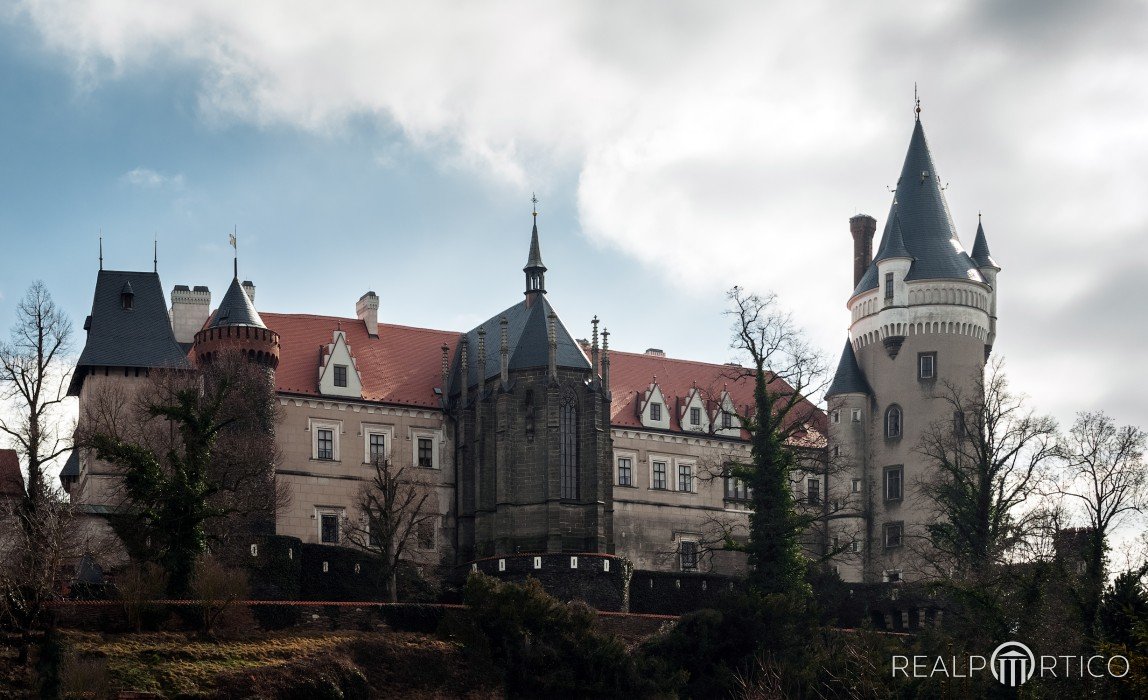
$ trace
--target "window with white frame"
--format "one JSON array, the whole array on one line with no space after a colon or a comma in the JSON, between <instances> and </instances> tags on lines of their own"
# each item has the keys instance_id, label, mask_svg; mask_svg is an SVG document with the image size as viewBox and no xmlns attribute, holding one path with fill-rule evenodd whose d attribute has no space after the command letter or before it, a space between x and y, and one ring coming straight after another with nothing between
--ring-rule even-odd
<instances>
[{"instance_id":1,"label":"window with white frame","mask_svg":"<svg viewBox=\"0 0 1148 700\"><path fill-rule=\"evenodd\" d=\"M347 365L341 365L337 364L333 366L334 372L333 380L336 387L347 387Z\"/></svg>"},{"instance_id":2,"label":"window with white frame","mask_svg":"<svg viewBox=\"0 0 1148 700\"><path fill-rule=\"evenodd\" d=\"M684 492L693 492L694 488L694 465L691 463L678 463L678 490Z\"/></svg>"},{"instance_id":3,"label":"window with white frame","mask_svg":"<svg viewBox=\"0 0 1148 700\"><path fill-rule=\"evenodd\" d=\"M860 493L862 485L862 480L858 478L854 478L851 482L851 489L852 493Z\"/></svg>"},{"instance_id":4,"label":"window with white frame","mask_svg":"<svg viewBox=\"0 0 1148 700\"><path fill-rule=\"evenodd\" d=\"M311 418L308 422L312 437L312 459L327 461L340 461L340 448L341 422Z\"/></svg>"},{"instance_id":5,"label":"window with white frame","mask_svg":"<svg viewBox=\"0 0 1148 700\"><path fill-rule=\"evenodd\" d=\"M918 354L918 380L931 380L936 378L936 352L924 352Z\"/></svg>"},{"instance_id":6,"label":"window with white frame","mask_svg":"<svg viewBox=\"0 0 1148 700\"><path fill-rule=\"evenodd\" d=\"M633 456L619 456L617 459L617 484L623 486L633 486Z\"/></svg>"},{"instance_id":7,"label":"window with white frame","mask_svg":"<svg viewBox=\"0 0 1148 700\"><path fill-rule=\"evenodd\" d=\"M319 542L326 544L339 544L341 539L342 509L331 507L316 507L315 512L317 531Z\"/></svg>"},{"instance_id":8,"label":"window with white frame","mask_svg":"<svg viewBox=\"0 0 1148 700\"><path fill-rule=\"evenodd\" d=\"M724 479L725 491L725 500L734 502L743 503L750 501L752 498L752 491L743 480L729 475L728 470Z\"/></svg>"},{"instance_id":9,"label":"window with white frame","mask_svg":"<svg viewBox=\"0 0 1148 700\"><path fill-rule=\"evenodd\" d=\"M362 432L364 439L364 463L373 464L390 460L390 451L393 432L392 427L379 425L362 424Z\"/></svg>"},{"instance_id":10,"label":"window with white frame","mask_svg":"<svg viewBox=\"0 0 1148 700\"><path fill-rule=\"evenodd\" d=\"M901 465L887 467L884 469L885 501L900 501L903 497L903 491L904 469Z\"/></svg>"},{"instance_id":11,"label":"window with white frame","mask_svg":"<svg viewBox=\"0 0 1148 700\"><path fill-rule=\"evenodd\" d=\"M415 466L435 469L439 468L438 437L435 433L426 433L414 432L412 436L412 446L413 452L412 461Z\"/></svg>"},{"instance_id":12,"label":"window with white frame","mask_svg":"<svg viewBox=\"0 0 1148 700\"><path fill-rule=\"evenodd\" d=\"M862 413L860 409L852 409L851 414L851 418L852 422L861 422L862 418Z\"/></svg>"},{"instance_id":13,"label":"window with white frame","mask_svg":"<svg viewBox=\"0 0 1148 700\"><path fill-rule=\"evenodd\" d=\"M886 549L889 549L901 547L903 543L903 523L899 522L886 523L883 527L884 535L884 544Z\"/></svg>"}]
</instances>

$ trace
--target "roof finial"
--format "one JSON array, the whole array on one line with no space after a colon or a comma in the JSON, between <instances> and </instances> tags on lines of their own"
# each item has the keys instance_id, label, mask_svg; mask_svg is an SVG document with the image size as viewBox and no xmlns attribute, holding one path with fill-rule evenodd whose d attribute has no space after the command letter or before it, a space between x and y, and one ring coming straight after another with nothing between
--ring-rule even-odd
<instances>
[{"instance_id":1,"label":"roof finial","mask_svg":"<svg viewBox=\"0 0 1148 700\"><path fill-rule=\"evenodd\" d=\"M102 228L101 226L99 236L99 270L102 271L103 269L103 262L102 239Z\"/></svg>"},{"instance_id":2,"label":"roof finial","mask_svg":"<svg viewBox=\"0 0 1148 700\"><path fill-rule=\"evenodd\" d=\"M914 95L915 107L916 121L920 121L920 115L921 111L920 100L918 94L917 84L915 81L914 86Z\"/></svg>"},{"instance_id":3,"label":"roof finial","mask_svg":"<svg viewBox=\"0 0 1148 700\"><path fill-rule=\"evenodd\" d=\"M532 215L536 218L538 214L537 209L537 204L539 201L535 193L532 192L532 199L531 197L532 205Z\"/></svg>"},{"instance_id":4,"label":"roof finial","mask_svg":"<svg viewBox=\"0 0 1148 700\"><path fill-rule=\"evenodd\" d=\"M229 235L229 244L234 248L233 259L233 266L234 278L238 279L237 247L237 226L233 225L233 233Z\"/></svg>"},{"instance_id":5,"label":"roof finial","mask_svg":"<svg viewBox=\"0 0 1148 700\"><path fill-rule=\"evenodd\" d=\"M158 273L158 239L157 234L153 233L153 272Z\"/></svg>"}]
</instances>

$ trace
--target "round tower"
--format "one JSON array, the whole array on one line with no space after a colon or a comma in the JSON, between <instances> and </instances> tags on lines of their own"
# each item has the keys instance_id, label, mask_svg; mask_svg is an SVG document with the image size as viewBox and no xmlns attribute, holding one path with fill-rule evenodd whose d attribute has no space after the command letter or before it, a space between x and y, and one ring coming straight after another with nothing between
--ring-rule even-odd
<instances>
[{"instance_id":1,"label":"round tower","mask_svg":"<svg viewBox=\"0 0 1148 700\"><path fill-rule=\"evenodd\" d=\"M280 336L265 326L255 308L248 293L236 276L232 282L218 308L206 327L196 333L194 338L193 355L197 364L208 364L223 352L238 351L250 361L264 366L273 371L278 366L280 349Z\"/></svg>"}]
</instances>

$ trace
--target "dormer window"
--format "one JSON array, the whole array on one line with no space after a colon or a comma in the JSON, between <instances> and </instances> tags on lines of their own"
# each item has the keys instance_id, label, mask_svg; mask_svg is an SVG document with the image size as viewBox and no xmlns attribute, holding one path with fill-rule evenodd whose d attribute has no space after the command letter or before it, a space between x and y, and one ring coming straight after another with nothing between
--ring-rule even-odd
<instances>
[{"instance_id":1,"label":"dormer window","mask_svg":"<svg viewBox=\"0 0 1148 700\"><path fill-rule=\"evenodd\" d=\"M730 429L733 427L732 422L732 415L727 411L723 411L721 417L721 421L722 429Z\"/></svg>"},{"instance_id":2,"label":"dormer window","mask_svg":"<svg viewBox=\"0 0 1148 700\"><path fill-rule=\"evenodd\" d=\"M134 292L129 282L124 284L120 294L121 308L124 310L132 310L134 307Z\"/></svg>"},{"instance_id":3,"label":"dormer window","mask_svg":"<svg viewBox=\"0 0 1148 700\"><path fill-rule=\"evenodd\" d=\"M690 410L690 426L700 426L701 422L701 409L698 407L691 407Z\"/></svg>"},{"instance_id":4,"label":"dormer window","mask_svg":"<svg viewBox=\"0 0 1148 700\"><path fill-rule=\"evenodd\" d=\"M347 365L334 365L334 385L337 387L347 387Z\"/></svg>"},{"instance_id":5,"label":"dormer window","mask_svg":"<svg viewBox=\"0 0 1148 700\"><path fill-rule=\"evenodd\" d=\"M649 407L650 415L650 420L653 422L658 422L662 420L662 403L652 402Z\"/></svg>"}]
</instances>

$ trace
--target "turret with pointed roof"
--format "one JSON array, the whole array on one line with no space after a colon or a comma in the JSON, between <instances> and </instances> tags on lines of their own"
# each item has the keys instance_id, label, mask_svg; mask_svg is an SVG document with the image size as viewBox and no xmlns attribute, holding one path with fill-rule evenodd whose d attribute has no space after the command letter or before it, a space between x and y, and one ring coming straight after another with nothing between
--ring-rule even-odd
<instances>
[{"instance_id":1,"label":"turret with pointed roof","mask_svg":"<svg viewBox=\"0 0 1148 700\"><path fill-rule=\"evenodd\" d=\"M240 282L236 273L216 311L210 318L205 328L196 333L192 353L197 363L204 364L209 363L222 352L229 351L240 352L251 361L265 366L273 370L278 366L280 349L280 336L266 327L254 306L248 292Z\"/></svg>"},{"instance_id":2,"label":"turret with pointed roof","mask_svg":"<svg viewBox=\"0 0 1148 700\"><path fill-rule=\"evenodd\" d=\"M831 384L826 394L827 398L840 395L853 393L871 395L872 392L858 364L852 343L847 340Z\"/></svg>"},{"instance_id":3,"label":"turret with pointed roof","mask_svg":"<svg viewBox=\"0 0 1148 700\"><path fill-rule=\"evenodd\" d=\"M525 291L527 308L532 306L536 298L546 294L545 285L545 273L547 269L543 263L541 258L537 220L537 211L533 211L534 221L527 263L523 270L525 274Z\"/></svg>"},{"instance_id":4,"label":"turret with pointed roof","mask_svg":"<svg viewBox=\"0 0 1148 700\"><path fill-rule=\"evenodd\" d=\"M994 268L999 271L1000 269L994 260L991 255L982 223L978 216L978 225L971 256L979 268Z\"/></svg>"}]
</instances>

